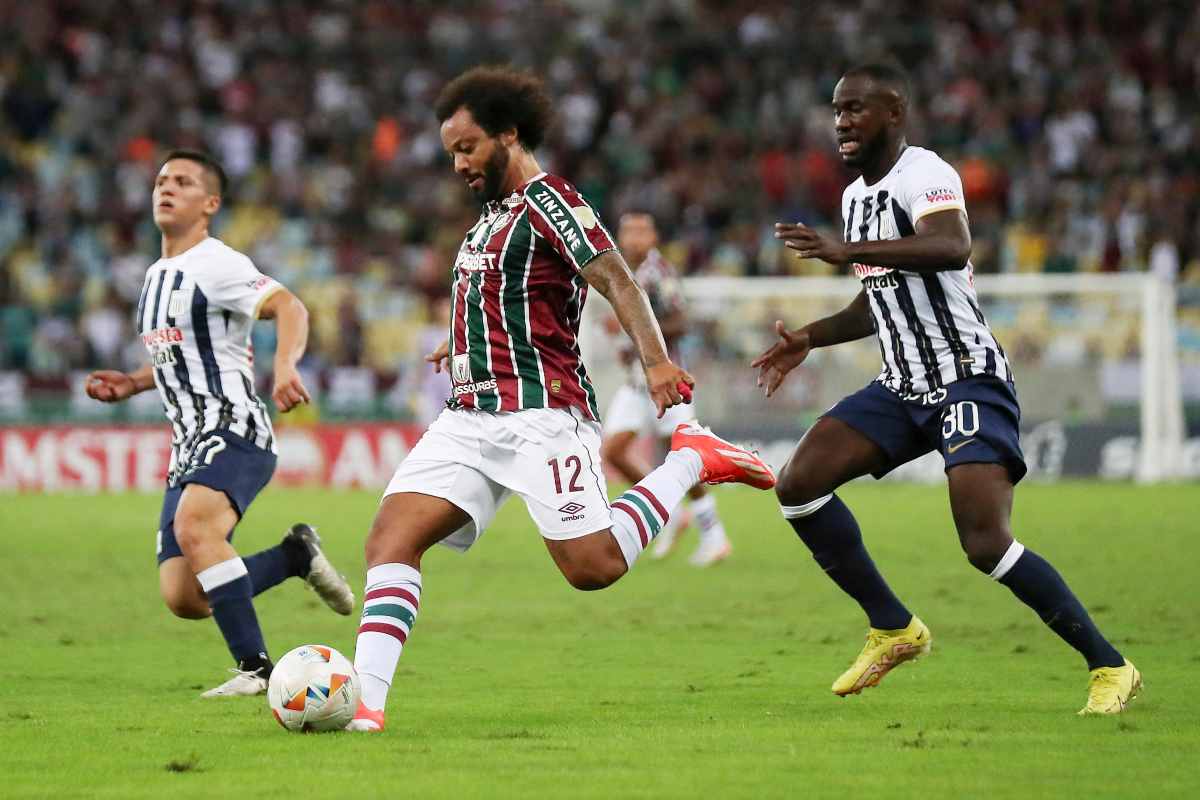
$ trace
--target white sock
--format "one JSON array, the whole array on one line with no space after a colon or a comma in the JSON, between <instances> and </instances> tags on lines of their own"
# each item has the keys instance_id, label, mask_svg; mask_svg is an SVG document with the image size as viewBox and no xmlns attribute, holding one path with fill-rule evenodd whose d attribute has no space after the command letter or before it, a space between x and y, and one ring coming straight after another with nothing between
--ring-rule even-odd
<instances>
[{"instance_id":1,"label":"white sock","mask_svg":"<svg viewBox=\"0 0 1200 800\"><path fill-rule=\"evenodd\" d=\"M727 537L717 511L715 496L711 492L705 494L701 499L691 501L690 507L697 524L701 541L718 540L723 540Z\"/></svg>"},{"instance_id":2,"label":"white sock","mask_svg":"<svg viewBox=\"0 0 1200 800\"><path fill-rule=\"evenodd\" d=\"M362 619L358 633L354 664L362 682L362 701L369 709L377 711L383 709L403 646L410 632L418 610L421 587L421 574L408 564L388 563L369 568L367 572Z\"/></svg>"},{"instance_id":3,"label":"white sock","mask_svg":"<svg viewBox=\"0 0 1200 800\"><path fill-rule=\"evenodd\" d=\"M662 465L610 504L614 512L612 531L621 549L627 564L631 568L642 551L658 534L688 491L697 483L703 465L699 454L688 448L670 452Z\"/></svg>"}]
</instances>

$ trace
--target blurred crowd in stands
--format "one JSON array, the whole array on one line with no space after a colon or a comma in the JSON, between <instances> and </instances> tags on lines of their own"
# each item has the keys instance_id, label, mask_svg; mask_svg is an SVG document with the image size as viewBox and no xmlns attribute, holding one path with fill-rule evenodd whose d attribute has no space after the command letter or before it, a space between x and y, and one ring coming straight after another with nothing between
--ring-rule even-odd
<instances>
[{"instance_id":1,"label":"blurred crowd in stands","mask_svg":"<svg viewBox=\"0 0 1200 800\"><path fill-rule=\"evenodd\" d=\"M886 55L910 69L915 90L909 141L933 148L958 167L964 182L974 237L974 263L979 272L1152 270L1183 284L1200 282L1200 4L1141 0L865 0L861 2L701 2L697 0L496 0L486 3L222 0L45 0L0 3L0 370L21 371L35 386L95 365L134 367L144 358L129 321L145 268L159 253L149 207L152 176L170 147L202 147L221 159L233 182L215 233L300 294L314 313L310 367L349 366L391 375L440 329L438 305L460 237L479 211L441 149L431 102L445 81L477 62L512 62L543 75L558 100L558 124L540 155L543 167L567 176L598 204L611 227L623 207L650 208L658 215L667 254L689 274L758 275L829 273L824 266L792 259L772 238L772 222L796 219L837 230L841 189L849 179L832 148L830 91L845 66Z\"/></svg>"}]
</instances>

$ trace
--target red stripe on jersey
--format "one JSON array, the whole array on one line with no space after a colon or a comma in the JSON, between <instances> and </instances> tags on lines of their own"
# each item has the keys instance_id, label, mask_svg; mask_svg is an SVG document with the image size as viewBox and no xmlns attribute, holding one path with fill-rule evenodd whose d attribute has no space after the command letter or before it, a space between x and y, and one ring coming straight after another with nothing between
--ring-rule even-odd
<instances>
[{"instance_id":1,"label":"red stripe on jersey","mask_svg":"<svg viewBox=\"0 0 1200 800\"><path fill-rule=\"evenodd\" d=\"M498 264L496 269L485 272L481 291L487 328L490 353L491 373L496 379L500 402L498 411L520 410L519 384L513 363L513 359L503 314L501 289L504 284L503 273ZM511 223L491 238L497 242L498 252L503 252L503 247L512 227ZM493 250L490 242L487 250Z\"/></svg>"},{"instance_id":2,"label":"red stripe on jersey","mask_svg":"<svg viewBox=\"0 0 1200 800\"><path fill-rule=\"evenodd\" d=\"M452 341L451 354L457 354L467 353L466 295L469 285L468 275L456 272L456 278L453 288L454 299L453 300ZM451 375L453 380L453 362L447 366L451 371Z\"/></svg>"}]
</instances>

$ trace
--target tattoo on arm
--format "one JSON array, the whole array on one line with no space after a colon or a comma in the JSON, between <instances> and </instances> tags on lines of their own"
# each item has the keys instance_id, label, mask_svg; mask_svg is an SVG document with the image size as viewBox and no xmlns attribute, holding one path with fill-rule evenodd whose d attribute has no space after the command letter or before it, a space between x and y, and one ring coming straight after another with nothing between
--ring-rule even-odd
<instances>
[{"instance_id":1,"label":"tattoo on arm","mask_svg":"<svg viewBox=\"0 0 1200 800\"><path fill-rule=\"evenodd\" d=\"M582 269L583 278L610 302L623 328L633 342L643 366L648 368L667 360L666 348L663 336L645 293L637 283L623 258L615 250L597 256Z\"/></svg>"}]
</instances>

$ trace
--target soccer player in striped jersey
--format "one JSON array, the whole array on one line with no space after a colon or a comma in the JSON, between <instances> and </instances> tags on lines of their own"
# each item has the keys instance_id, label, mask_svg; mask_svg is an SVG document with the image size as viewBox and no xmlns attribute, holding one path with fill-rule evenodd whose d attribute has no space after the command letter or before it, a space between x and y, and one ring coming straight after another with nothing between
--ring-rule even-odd
<instances>
[{"instance_id":1,"label":"soccer player in striped jersey","mask_svg":"<svg viewBox=\"0 0 1200 800\"><path fill-rule=\"evenodd\" d=\"M484 205L479 219L467 233L452 268L452 319L447 342L426 358L438 369L449 368L453 392L447 407L405 459L390 482L365 544L368 576L354 662L363 685L363 700L349 730L382 731L384 708L401 650L411 630L420 603L422 555L437 542L464 552L480 537L500 505L514 493L522 497L560 571L576 589L603 589L626 573L694 483L737 481L768 489L775 476L760 459L697 426L680 425L665 462L610 505L601 468L597 399L580 356L578 328L589 285L606 296L633 342L658 414L690 397L693 379L669 359L653 310L592 207L568 181L543 171L534 155L552 115L552 104L536 78L506 67L480 67L462 74L443 89L435 105L442 141L455 170Z\"/></svg>"},{"instance_id":2,"label":"soccer player in striped jersey","mask_svg":"<svg viewBox=\"0 0 1200 800\"><path fill-rule=\"evenodd\" d=\"M1003 584L1085 659L1091 674L1084 713L1119 713L1141 687L1140 673L1103 636L1058 572L1043 558L1014 539L1009 527L1014 486L1027 472L1018 440L1019 409L1010 365L979 308L971 277L971 241L961 182L955 170L931 151L906 144L904 130L910 92L905 74L889 65L865 65L848 71L834 89L833 108L838 149L844 164L862 173L843 193L844 235L835 240L801 224L777 224L776 235L801 256L852 267L863 289L845 310L792 331L777 321L778 341L753 362L767 397L813 349L876 335L884 368L875 382L839 402L806 433L780 476L777 491L783 514L829 577L862 606L871 627L862 653L831 688L841 697L877 684L891 668L930 650L930 630L895 597L866 552L856 520L834 491L845 482L869 473L878 478L897 466L935 449L944 456L952 513L962 547L971 565Z\"/></svg>"},{"instance_id":3,"label":"soccer player in striped jersey","mask_svg":"<svg viewBox=\"0 0 1200 800\"><path fill-rule=\"evenodd\" d=\"M632 349L622 341L618 355L626 369L626 381L613 396L605 415L602 454L605 461L631 483L638 483L650 469L632 449L639 435L654 435L667 444L677 425L694 421L696 416L690 404L675 405L657 419L655 405L647 395L643 373ZM634 210L622 214L618 228L618 243L621 253L635 265L634 277L646 293L652 309L660 324L670 358L678 360L678 341L686 332L687 319L681 287L674 268L658 250L658 232L654 217L648 212ZM689 560L694 566L706 567L725 559L731 553L731 546L718 514L714 496L699 482L689 492L690 507L699 531L699 544ZM670 554L687 524L687 516L681 507L656 538L650 557L660 559ZM624 339L616 319L608 319L610 332Z\"/></svg>"},{"instance_id":4,"label":"soccer player in striped jersey","mask_svg":"<svg viewBox=\"0 0 1200 800\"><path fill-rule=\"evenodd\" d=\"M292 527L280 544L242 559L231 545L234 528L259 491L269 482L277 459L270 416L254 390L250 332L256 318L276 319L278 338L272 398L282 413L310 400L296 365L304 351L309 329L304 305L278 282L258 271L250 259L207 234L210 221L220 208L227 181L220 165L204 152L177 149L168 155L157 176L153 192L153 217L161 232L161 258L149 267L137 307L136 328L148 351L149 364L133 373L105 370L90 374L86 392L101 402L116 402L157 387L173 432L167 486L158 527L157 555L161 595L172 613L187 620L214 617L236 663L234 677L202 695L206 697L263 694L272 667L251 598L293 576L303 577L332 609L346 616L353 610L353 593L323 553L316 532L303 522Z\"/></svg>"}]
</instances>

